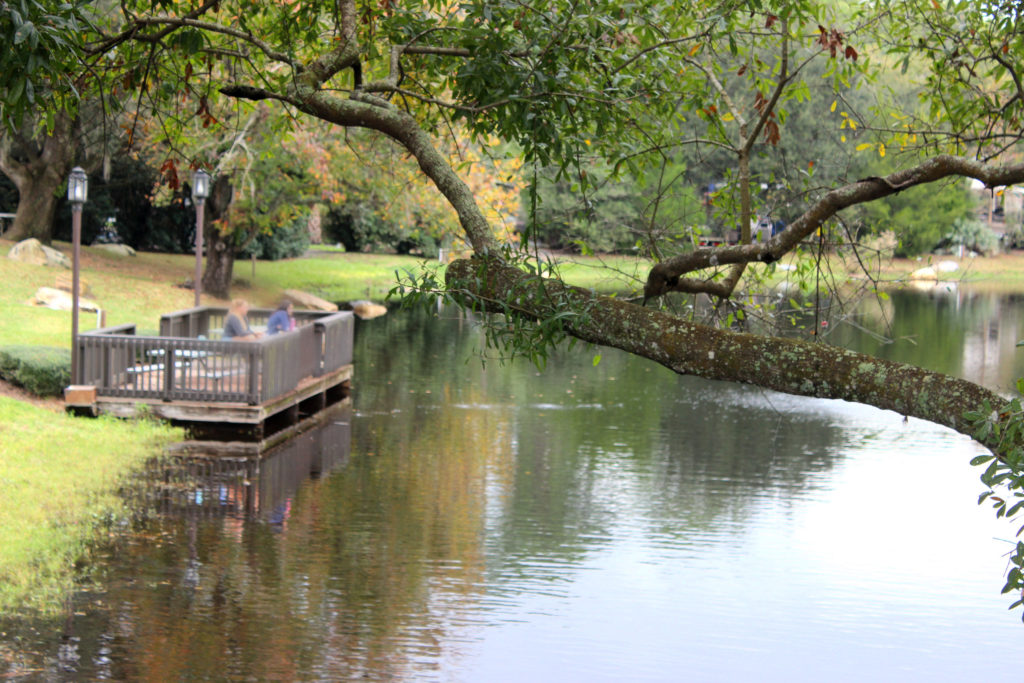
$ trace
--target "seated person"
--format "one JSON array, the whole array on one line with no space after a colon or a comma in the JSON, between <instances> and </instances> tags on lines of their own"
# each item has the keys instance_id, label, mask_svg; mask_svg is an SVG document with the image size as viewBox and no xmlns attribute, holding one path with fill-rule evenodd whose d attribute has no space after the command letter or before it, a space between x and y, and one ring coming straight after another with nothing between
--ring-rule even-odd
<instances>
[{"instance_id":1,"label":"seated person","mask_svg":"<svg viewBox=\"0 0 1024 683\"><path fill-rule=\"evenodd\" d=\"M293 316L293 305L291 301L287 300L283 300L279 305L277 309L269 318L267 330L268 335L294 330L296 326L296 322Z\"/></svg>"},{"instance_id":2,"label":"seated person","mask_svg":"<svg viewBox=\"0 0 1024 683\"><path fill-rule=\"evenodd\" d=\"M256 340L262 336L262 334L254 331L250 328L247 318L247 314L249 309L249 305L247 301L243 299L237 299L232 302L224 322L224 326L222 338L225 340L242 341Z\"/></svg>"}]
</instances>

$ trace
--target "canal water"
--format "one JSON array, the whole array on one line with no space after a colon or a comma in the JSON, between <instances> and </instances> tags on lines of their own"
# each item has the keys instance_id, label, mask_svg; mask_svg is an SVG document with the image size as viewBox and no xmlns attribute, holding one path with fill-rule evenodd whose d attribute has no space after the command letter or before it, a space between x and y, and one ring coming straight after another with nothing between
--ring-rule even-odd
<instances>
[{"instance_id":1,"label":"canal water","mask_svg":"<svg viewBox=\"0 0 1024 683\"><path fill-rule=\"evenodd\" d=\"M257 467L241 459L202 463L172 475L169 460L153 465L159 480L142 495L145 518L128 538L109 549L96 588L74 596L61 623L4 622L0 627L0 677L14 680L451 681L1017 681L1024 648L1024 624L1000 592L1015 527L975 503L982 487L968 461L982 450L965 436L895 414L848 403L807 399L688 378L619 352L578 347L556 354L543 372L525 363L480 362L482 335L472 321L452 311L438 317L399 312L358 326L353 401ZM1017 299L942 290L923 294L895 294L849 320L872 334L834 323L835 339L879 355L916 362L1000 387L1024 373L1015 342L1024 338Z\"/></svg>"}]
</instances>

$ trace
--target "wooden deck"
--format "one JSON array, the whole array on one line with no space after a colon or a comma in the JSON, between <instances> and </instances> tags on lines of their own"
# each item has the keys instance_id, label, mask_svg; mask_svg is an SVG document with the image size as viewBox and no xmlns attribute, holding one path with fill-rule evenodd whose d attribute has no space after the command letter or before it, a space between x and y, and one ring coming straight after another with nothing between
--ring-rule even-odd
<instances>
[{"instance_id":1,"label":"wooden deck","mask_svg":"<svg viewBox=\"0 0 1024 683\"><path fill-rule=\"evenodd\" d=\"M252 341L224 341L216 338L223 324L224 310L205 307L163 315L160 336L137 336L134 325L121 325L78 335L79 375L65 394L66 408L77 412L132 417L145 413L188 427L192 438L242 438L260 441L347 397L352 375L353 316L350 312L325 313L297 311L298 329ZM250 322L255 326L266 320L270 311L250 311Z\"/></svg>"}]
</instances>

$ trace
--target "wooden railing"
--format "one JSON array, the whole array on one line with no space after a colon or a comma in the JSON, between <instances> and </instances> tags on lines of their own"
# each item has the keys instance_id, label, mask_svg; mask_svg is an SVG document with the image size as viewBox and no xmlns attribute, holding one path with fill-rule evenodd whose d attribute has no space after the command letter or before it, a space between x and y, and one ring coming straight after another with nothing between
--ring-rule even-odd
<instances>
[{"instance_id":1,"label":"wooden railing","mask_svg":"<svg viewBox=\"0 0 1024 683\"><path fill-rule=\"evenodd\" d=\"M255 405L282 395L296 388L303 378L320 376L352 363L353 316L351 312L322 313L307 311L296 312L297 329L251 341L225 341L217 339L227 310L204 307L167 314L160 319L161 337L137 336L134 324L110 327L79 334L78 342L81 361L74 383L96 386L98 395L130 398L216 402L241 402ZM250 311L250 326L263 326L271 310Z\"/></svg>"}]
</instances>

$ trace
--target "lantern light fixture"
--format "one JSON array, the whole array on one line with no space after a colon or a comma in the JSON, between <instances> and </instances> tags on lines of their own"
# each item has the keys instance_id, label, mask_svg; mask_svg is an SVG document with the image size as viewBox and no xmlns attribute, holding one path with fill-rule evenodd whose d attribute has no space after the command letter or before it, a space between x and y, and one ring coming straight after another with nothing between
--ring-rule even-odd
<instances>
[{"instance_id":1,"label":"lantern light fixture","mask_svg":"<svg viewBox=\"0 0 1024 683\"><path fill-rule=\"evenodd\" d=\"M194 200L200 202L209 197L210 191L210 175L204 169L199 169L193 172L192 195Z\"/></svg>"},{"instance_id":2,"label":"lantern light fixture","mask_svg":"<svg viewBox=\"0 0 1024 683\"><path fill-rule=\"evenodd\" d=\"M67 197L69 202L79 206L87 200L88 188L88 177L83 168L75 166L69 174Z\"/></svg>"}]
</instances>

